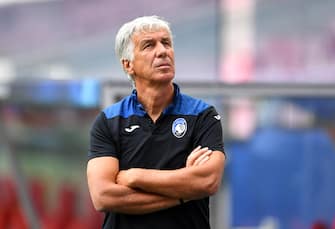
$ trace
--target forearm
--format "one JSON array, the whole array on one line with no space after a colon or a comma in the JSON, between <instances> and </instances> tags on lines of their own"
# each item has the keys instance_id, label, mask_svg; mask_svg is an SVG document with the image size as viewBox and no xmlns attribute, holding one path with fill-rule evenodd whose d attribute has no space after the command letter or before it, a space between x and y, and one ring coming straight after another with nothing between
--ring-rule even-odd
<instances>
[{"instance_id":1,"label":"forearm","mask_svg":"<svg viewBox=\"0 0 335 229\"><path fill-rule=\"evenodd\" d=\"M224 161L224 157L221 152L217 152L211 156L211 159L203 165L187 167L175 170L161 170L141 169L135 168L126 171L128 180L124 181L127 186L134 188L140 189L144 191L151 192L174 198L196 199L211 195L215 193L220 185L222 174Z\"/></svg>"},{"instance_id":2,"label":"forearm","mask_svg":"<svg viewBox=\"0 0 335 229\"><path fill-rule=\"evenodd\" d=\"M202 198L200 197L208 196L207 192L205 191L204 184L199 182L200 181L199 177L195 177L189 170L192 170L192 168L182 168L184 169L172 170L152 170L134 169L135 172L139 174L137 178L134 181L130 183L130 186L135 187L144 191L149 191L174 198L193 199Z\"/></svg>"},{"instance_id":3,"label":"forearm","mask_svg":"<svg viewBox=\"0 0 335 229\"><path fill-rule=\"evenodd\" d=\"M111 157L99 157L93 159L88 162L87 171L88 185L93 204L96 209L100 211L111 211L132 214L144 214L171 207L179 204L177 199L157 194L149 193L135 189L116 183L116 177L118 173L118 160Z\"/></svg>"},{"instance_id":4,"label":"forearm","mask_svg":"<svg viewBox=\"0 0 335 229\"><path fill-rule=\"evenodd\" d=\"M126 202L125 200L125 204L119 206L119 208L114 210L121 213L132 214L145 214L154 212L176 206L176 205L180 204L179 200L174 198L167 197L153 194L145 193L139 193L139 192L134 194L130 196Z\"/></svg>"},{"instance_id":5,"label":"forearm","mask_svg":"<svg viewBox=\"0 0 335 229\"><path fill-rule=\"evenodd\" d=\"M112 189L104 195L104 201L105 205L104 210L112 210L116 212L131 214L142 214L149 213L164 209L178 205L179 203L178 199L164 196L156 194L149 193L137 190L123 186L116 188L120 190L118 190L118 194L114 193ZM111 203L111 205L108 204Z\"/></svg>"},{"instance_id":6,"label":"forearm","mask_svg":"<svg viewBox=\"0 0 335 229\"><path fill-rule=\"evenodd\" d=\"M111 211L130 214L144 214L148 213L153 212L175 206L179 204L179 200L178 199L165 196L157 194L149 193L124 186L116 184L111 184L99 192L95 197L95 207L100 211Z\"/></svg>"}]
</instances>

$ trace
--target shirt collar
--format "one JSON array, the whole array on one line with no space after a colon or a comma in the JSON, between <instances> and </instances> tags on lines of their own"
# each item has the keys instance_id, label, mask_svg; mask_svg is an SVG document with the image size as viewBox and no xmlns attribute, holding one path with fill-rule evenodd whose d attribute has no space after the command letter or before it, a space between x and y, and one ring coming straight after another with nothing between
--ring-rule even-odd
<instances>
[{"instance_id":1,"label":"shirt collar","mask_svg":"<svg viewBox=\"0 0 335 229\"><path fill-rule=\"evenodd\" d=\"M174 95L173 102L164 109L163 114L166 114L171 112L174 108L177 103L178 99L180 96L180 87L175 83L173 83L174 89ZM140 111L145 111L145 110L142 104L138 101L137 94L137 90L135 89L134 88L131 94L131 96L132 100L136 103L134 103L137 109L142 110Z\"/></svg>"}]
</instances>

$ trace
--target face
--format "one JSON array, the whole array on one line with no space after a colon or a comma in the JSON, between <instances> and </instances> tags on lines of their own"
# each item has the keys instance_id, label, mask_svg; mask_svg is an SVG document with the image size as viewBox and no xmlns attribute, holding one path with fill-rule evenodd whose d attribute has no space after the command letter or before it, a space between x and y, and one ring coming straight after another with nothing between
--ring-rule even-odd
<instances>
[{"instance_id":1,"label":"face","mask_svg":"<svg viewBox=\"0 0 335 229\"><path fill-rule=\"evenodd\" d=\"M169 34L166 30L159 30L157 31L146 31L138 32L133 35L134 51L134 56L133 61L124 61L123 64L129 75L132 75L134 79L136 84L143 82L156 83L171 82L174 77L175 72L174 61L174 51L172 46L172 42L171 38Z\"/></svg>"}]
</instances>

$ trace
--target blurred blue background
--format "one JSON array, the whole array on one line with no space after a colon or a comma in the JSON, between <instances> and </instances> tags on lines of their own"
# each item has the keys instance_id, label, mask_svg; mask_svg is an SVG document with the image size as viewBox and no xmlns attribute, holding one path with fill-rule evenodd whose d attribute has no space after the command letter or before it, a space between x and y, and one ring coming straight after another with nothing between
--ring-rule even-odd
<instances>
[{"instance_id":1,"label":"blurred blue background","mask_svg":"<svg viewBox=\"0 0 335 229\"><path fill-rule=\"evenodd\" d=\"M0 6L0 228L90 229L99 228L102 221L102 215L94 210L90 201L86 181L86 158L89 141L89 130L94 118L102 108L130 92L131 86L121 68L114 52L114 38L119 27L126 21L138 16L158 14L171 22L174 38L176 65L176 82L181 84L183 91L203 99L216 106L223 119L225 149L228 157L221 189L211 200L211 223L213 229L265 228L270 229L335 229L335 2L328 0L313 1L309 0L171 0L163 3L152 0L99 0L91 1L69 0L1 0Z\"/></svg>"}]
</instances>

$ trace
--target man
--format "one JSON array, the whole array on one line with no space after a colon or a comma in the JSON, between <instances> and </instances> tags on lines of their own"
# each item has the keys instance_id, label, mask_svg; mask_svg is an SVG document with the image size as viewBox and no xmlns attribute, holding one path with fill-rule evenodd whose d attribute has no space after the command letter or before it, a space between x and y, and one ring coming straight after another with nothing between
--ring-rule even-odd
<instances>
[{"instance_id":1,"label":"man","mask_svg":"<svg viewBox=\"0 0 335 229\"><path fill-rule=\"evenodd\" d=\"M213 107L199 100L180 93L179 87L172 82L175 74L174 53L171 30L168 23L157 16L149 16L135 19L121 27L116 37L116 52L119 57L123 68L133 82L135 88L130 96L107 108L97 116L92 128L87 175L89 190L95 208L106 213L103 228L121 229L209 229L209 196L214 194L218 189L221 181L225 159L222 138L222 130L219 116Z\"/></svg>"}]
</instances>

